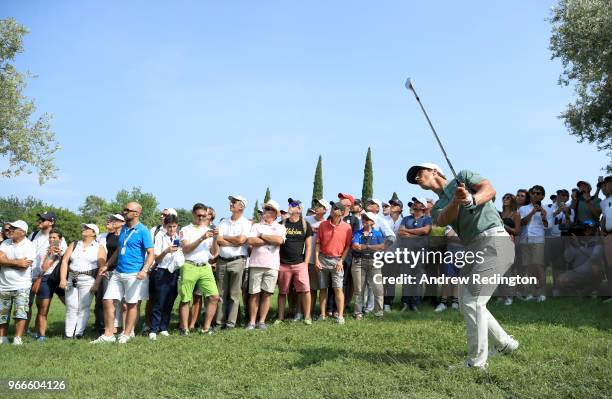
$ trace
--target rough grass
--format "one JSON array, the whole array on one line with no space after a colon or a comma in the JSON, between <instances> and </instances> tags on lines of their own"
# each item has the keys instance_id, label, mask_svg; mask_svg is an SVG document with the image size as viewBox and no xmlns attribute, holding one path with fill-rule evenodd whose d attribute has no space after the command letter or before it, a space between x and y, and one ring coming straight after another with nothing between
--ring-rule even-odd
<instances>
[{"instance_id":1,"label":"rough grass","mask_svg":"<svg viewBox=\"0 0 612 399\"><path fill-rule=\"evenodd\" d=\"M65 341L60 338L63 328L63 306L56 300L51 306L49 339L42 345L28 338L22 347L0 346L0 378L27 378L32 379L67 378L69 386L67 393L45 394L45 397L140 398L156 397L173 398L193 397L320 398L477 398L609 398L612 378L612 306L594 299L562 298L539 303L517 303L510 307L492 304L490 308L506 329L520 341L521 347L513 355L493 357L486 373L468 369L449 370L447 366L461 364L466 352L463 321L458 312L449 310L439 315L427 307L419 314L392 312L382 320L366 319L358 322L348 318L346 325L340 326L332 321L316 322L311 327L291 322L262 331L235 330L208 336L193 334L188 337L179 337L174 330L171 337L154 342L139 336L125 345L90 345L87 341ZM25 397L33 394L13 393L0 390L0 397Z\"/></svg>"}]
</instances>

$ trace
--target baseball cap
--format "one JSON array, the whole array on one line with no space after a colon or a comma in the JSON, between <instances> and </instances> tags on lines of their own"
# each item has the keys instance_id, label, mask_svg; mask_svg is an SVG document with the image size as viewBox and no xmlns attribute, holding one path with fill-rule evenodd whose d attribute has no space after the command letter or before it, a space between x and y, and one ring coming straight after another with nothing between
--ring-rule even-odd
<instances>
[{"instance_id":1,"label":"baseball cap","mask_svg":"<svg viewBox=\"0 0 612 399\"><path fill-rule=\"evenodd\" d=\"M590 186L590 184L588 182L581 180L577 182L576 185L578 188L581 185L586 185Z\"/></svg>"},{"instance_id":2,"label":"baseball cap","mask_svg":"<svg viewBox=\"0 0 612 399\"><path fill-rule=\"evenodd\" d=\"M243 197L238 195L232 195L228 196L228 198L229 201L237 201L242 202L244 207L246 208L247 204L247 200Z\"/></svg>"},{"instance_id":3,"label":"baseball cap","mask_svg":"<svg viewBox=\"0 0 612 399\"><path fill-rule=\"evenodd\" d=\"M287 210L282 209L281 211L280 209L280 213L283 214L287 214L288 213Z\"/></svg>"},{"instance_id":4,"label":"baseball cap","mask_svg":"<svg viewBox=\"0 0 612 399\"><path fill-rule=\"evenodd\" d=\"M388 207L390 206L389 202L382 201L382 206L384 207Z\"/></svg>"},{"instance_id":5,"label":"baseball cap","mask_svg":"<svg viewBox=\"0 0 612 399\"><path fill-rule=\"evenodd\" d=\"M314 201L318 204L319 204L324 207L327 211L330 210L331 206L329 202L324 199L318 199Z\"/></svg>"},{"instance_id":6,"label":"baseball cap","mask_svg":"<svg viewBox=\"0 0 612 399\"><path fill-rule=\"evenodd\" d=\"M372 204L370 203L376 204L379 208L380 210L382 207L382 202L378 199L372 198L368 200L368 204Z\"/></svg>"},{"instance_id":7,"label":"baseball cap","mask_svg":"<svg viewBox=\"0 0 612 399\"><path fill-rule=\"evenodd\" d=\"M300 200L296 200L292 198L288 198L288 203L290 207L296 207L301 206L301 202Z\"/></svg>"},{"instance_id":8,"label":"baseball cap","mask_svg":"<svg viewBox=\"0 0 612 399\"><path fill-rule=\"evenodd\" d=\"M120 214L111 214L108 219L112 219L117 220L124 222L125 222L125 218Z\"/></svg>"},{"instance_id":9,"label":"baseball cap","mask_svg":"<svg viewBox=\"0 0 612 399\"><path fill-rule=\"evenodd\" d=\"M389 204L393 206L400 206L400 208L403 208L403 202L399 199L393 199L389 201Z\"/></svg>"},{"instance_id":10,"label":"baseball cap","mask_svg":"<svg viewBox=\"0 0 612 399\"><path fill-rule=\"evenodd\" d=\"M270 200L262 205L262 209L265 209L265 207L271 207L277 211L277 215L280 214L280 207L278 203L274 200L270 199Z\"/></svg>"},{"instance_id":11,"label":"baseball cap","mask_svg":"<svg viewBox=\"0 0 612 399\"><path fill-rule=\"evenodd\" d=\"M412 166L408 171L406 177L407 181L412 184L417 184L415 179L418 173L421 169L430 169L435 170L444 178L444 174L441 168L437 164L429 163L425 162L417 165Z\"/></svg>"},{"instance_id":12,"label":"baseball cap","mask_svg":"<svg viewBox=\"0 0 612 399\"><path fill-rule=\"evenodd\" d=\"M26 222L22 220L16 220L18 221L7 223L11 226L15 228L18 228L22 230L23 230L26 234L28 230L28 226Z\"/></svg>"},{"instance_id":13,"label":"baseball cap","mask_svg":"<svg viewBox=\"0 0 612 399\"><path fill-rule=\"evenodd\" d=\"M55 213L53 212L49 212L45 211L42 213L37 214L38 218L43 220L50 221L56 221L57 218Z\"/></svg>"},{"instance_id":14,"label":"baseball cap","mask_svg":"<svg viewBox=\"0 0 612 399\"><path fill-rule=\"evenodd\" d=\"M355 202L355 198L351 195L347 193L339 193L338 196L339 199L346 199L350 200L352 206Z\"/></svg>"},{"instance_id":15,"label":"baseball cap","mask_svg":"<svg viewBox=\"0 0 612 399\"><path fill-rule=\"evenodd\" d=\"M415 203L417 202L423 205L423 206L427 206L427 201L426 199L422 197L418 198L416 197L412 197L412 202Z\"/></svg>"},{"instance_id":16,"label":"baseball cap","mask_svg":"<svg viewBox=\"0 0 612 399\"><path fill-rule=\"evenodd\" d=\"M612 182L612 175L608 176L606 176L603 181L604 183L611 182Z\"/></svg>"},{"instance_id":17,"label":"baseball cap","mask_svg":"<svg viewBox=\"0 0 612 399\"><path fill-rule=\"evenodd\" d=\"M374 221L375 223L377 218L376 215L372 212L365 212L364 214L363 212L361 216L364 217L369 218L367 219Z\"/></svg>"},{"instance_id":18,"label":"baseball cap","mask_svg":"<svg viewBox=\"0 0 612 399\"><path fill-rule=\"evenodd\" d=\"M166 208L165 210L167 211L168 215L171 215L178 216L178 214L176 210L177 209L171 208Z\"/></svg>"},{"instance_id":19,"label":"baseball cap","mask_svg":"<svg viewBox=\"0 0 612 399\"><path fill-rule=\"evenodd\" d=\"M335 202L330 202L330 204L332 208L336 208L342 211L346 210L345 209L344 205L339 201Z\"/></svg>"},{"instance_id":20,"label":"baseball cap","mask_svg":"<svg viewBox=\"0 0 612 399\"><path fill-rule=\"evenodd\" d=\"M588 227L593 227L593 228L595 227L595 223L591 220L586 220L582 222L583 226Z\"/></svg>"},{"instance_id":21,"label":"baseball cap","mask_svg":"<svg viewBox=\"0 0 612 399\"><path fill-rule=\"evenodd\" d=\"M85 228L93 230L95 232L96 236L99 235L99 229L97 225L92 223L83 223L79 226L81 226L81 228Z\"/></svg>"}]
</instances>

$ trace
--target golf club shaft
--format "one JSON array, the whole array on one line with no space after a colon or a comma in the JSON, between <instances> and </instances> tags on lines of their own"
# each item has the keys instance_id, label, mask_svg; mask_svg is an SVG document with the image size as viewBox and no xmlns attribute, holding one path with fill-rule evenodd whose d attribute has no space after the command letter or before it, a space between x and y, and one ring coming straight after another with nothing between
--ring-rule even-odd
<instances>
[{"instance_id":1,"label":"golf club shaft","mask_svg":"<svg viewBox=\"0 0 612 399\"><path fill-rule=\"evenodd\" d=\"M432 124L430 119L425 109L422 104L420 99L412 83L410 83L410 87L420 107L423 112L432 131L446 160L448 164L455 179L459 180L455 171L441 142L433 125Z\"/></svg>"}]
</instances>

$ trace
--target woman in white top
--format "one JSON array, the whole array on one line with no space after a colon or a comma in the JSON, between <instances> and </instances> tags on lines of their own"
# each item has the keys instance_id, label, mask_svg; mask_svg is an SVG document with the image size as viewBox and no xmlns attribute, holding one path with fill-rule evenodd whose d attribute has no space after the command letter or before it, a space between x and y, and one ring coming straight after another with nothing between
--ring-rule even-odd
<instances>
[{"instance_id":1,"label":"woman in white top","mask_svg":"<svg viewBox=\"0 0 612 399\"><path fill-rule=\"evenodd\" d=\"M49 234L49 246L45 256L40 263L41 272L43 275L38 293L36 297L37 314L36 323L38 331L38 341L44 341L47 325L47 317L51 300L59 285L59 281L54 280L51 276L56 267L58 267L63 255L63 250L61 244L63 236L58 230L52 229Z\"/></svg>"},{"instance_id":2,"label":"woman in white top","mask_svg":"<svg viewBox=\"0 0 612 399\"><path fill-rule=\"evenodd\" d=\"M91 303L99 286L101 277L98 273L98 268L105 264L106 257L106 251L104 246L95 241L100 229L94 224L81 224L82 240L69 246L62 260L60 274L60 287L66 289L66 311L65 334L66 338L82 338L85 329L89 318Z\"/></svg>"}]
</instances>

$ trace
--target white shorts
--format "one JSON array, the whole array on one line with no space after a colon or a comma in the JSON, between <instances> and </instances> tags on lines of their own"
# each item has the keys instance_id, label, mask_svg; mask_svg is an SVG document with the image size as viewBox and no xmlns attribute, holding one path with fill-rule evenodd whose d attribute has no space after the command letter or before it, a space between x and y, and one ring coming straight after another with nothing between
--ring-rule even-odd
<instances>
[{"instance_id":1,"label":"white shorts","mask_svg":"<svg viewBox=\"0 0 612 399\"><path fill-rule=\"evenodd\" d=\"M108 286L103 299L123 300L129 304L134 304L141 300L141 295L145 287L148 291L148 279L142 280L136 279L137 273L122 273L114 272L108 284Z\"/></svg>"}]
</instances>

